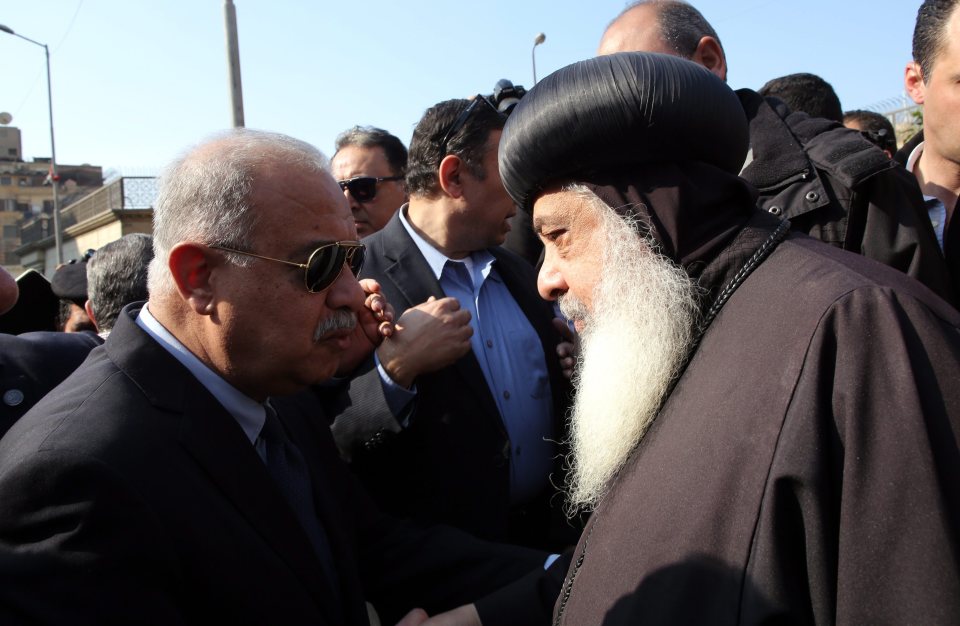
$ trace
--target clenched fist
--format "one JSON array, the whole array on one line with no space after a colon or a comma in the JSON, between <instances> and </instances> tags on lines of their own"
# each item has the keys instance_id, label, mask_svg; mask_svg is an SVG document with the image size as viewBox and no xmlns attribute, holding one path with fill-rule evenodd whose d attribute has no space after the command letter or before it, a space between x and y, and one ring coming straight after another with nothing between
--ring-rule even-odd
<instances>
[{"instance_id":1,"label":"clenched fist","mask_svg":"<svg viewBox=\"0 0 960 626\"><path fill-rule=\"evenodd\" d=\"M470 316L469 311L461 309L458 300L450 297L439 299L432 297L425 302L408 310L396 321L392 335L384 340L377 350L381 364L394 382L406 388L410 387L419 375L435 371L453 363L470 350L473 331L469 324Z\"/></svg>"}]
</instances>

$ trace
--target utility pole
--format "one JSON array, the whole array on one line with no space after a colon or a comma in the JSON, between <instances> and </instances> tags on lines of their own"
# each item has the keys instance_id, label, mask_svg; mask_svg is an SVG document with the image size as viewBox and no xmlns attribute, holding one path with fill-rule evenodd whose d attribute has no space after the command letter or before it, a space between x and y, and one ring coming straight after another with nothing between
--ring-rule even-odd
<instances>
[{"instance_id":1,"label":"utility pole","mask_svg":"<svg viewBox=\"0 0 960 626\"><path fill-rule=\"evenodd\" d=\"M41 47L44 49L46 61L46 70L51 152L49 173L53 194L53 213L55 248L57 265L63 264L63 254L59 190L58 186L59 178L57 167L54 132L50 60L49 49L47 45L24 36L17 33L7 26L0 24L1 31Z\"/></svg>"},{"instance_id":2,"label":"utility pole","mask_svg":"<svg viewBox=\"0 0 960 626\"><path fill-rule=\"evenodd\" d=\"M225 0L224 5L229 73L233 127L245 127L244 117L238 40L236 16L236 10L232 0Z\"/></svg>"}]
</instances>

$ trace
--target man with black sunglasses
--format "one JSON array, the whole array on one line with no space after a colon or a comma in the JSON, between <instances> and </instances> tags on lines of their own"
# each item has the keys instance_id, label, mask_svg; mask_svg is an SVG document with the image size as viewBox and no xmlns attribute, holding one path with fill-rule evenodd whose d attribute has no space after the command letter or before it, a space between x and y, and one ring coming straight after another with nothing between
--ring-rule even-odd
<instances>
[{"instance_id":1,"label":"man with black sunglasses","mask_svg":"<svg viewBox=\"0 0 960 626\"><path fill-rule=\"evenodd\" d=\"M336 151L331 160L332 173L343 191L350 205L359 237L365 237L383 228L407 198L404 183L407 161L407 150L397 137L380 128L355 126L339 135L336 141Z\"/></svg>"},{"instance_id":2,"label":"man with black sunglasses","mask_svg":"<svg viewBox=\"0 0 960 626\"><path fill-rule=\"evenodd\" d=\"M0 445L0 624L180 623L368 625L365 599L374 602L387 622L416 605L434 613L468 602L544 566L545 552L482 543L452 529L424 529L385 516L372 504L340 458L313 395L285 396L331 377L352 341L379 342L380 325L391 320L381 295L365 295L355 276L365 255L346 202L317 149L289 137L237 128L190 151L167 170L154 207L154 258L149 271L149 301L124 308L110 336L65 383L51 392L11 428ZM478 603L479 614L492 624L501 604L494 598Z\"/></svg>"},{"instance_id":3,"label":"man with black sunglasses","mask_svg":"<svg viewBox=\"0 0 960 626\"><path fill-rule=\"evenodd\" d=\"M361 275L376 279L399 316L397 331L356 374L349 388L349 401L333 424L339 446L378 503L390 512L424 521L448 523L487 539L555 549L575 540L578 530L565 522L551 479L558 473L567 385L561 373L556 351L559 337L552 324L553 308L537 298L534 269L518 256L501 248L516 210L501 184L496 163L498 142L505 119L482 95L472 99L443 101L428 110L417 125L411 142L406 181L410 199L382 230L364 240L369 255Z\"/></svg>"}]
</instances>

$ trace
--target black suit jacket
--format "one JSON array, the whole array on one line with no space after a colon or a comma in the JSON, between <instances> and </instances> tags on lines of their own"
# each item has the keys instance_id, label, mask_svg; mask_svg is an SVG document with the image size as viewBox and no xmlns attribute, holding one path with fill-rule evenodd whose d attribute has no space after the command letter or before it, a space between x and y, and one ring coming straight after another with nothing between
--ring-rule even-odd
<instances>
[{"instance_id":1,"label":"black suit jacket","mask_svg":"<svg viewBox=\"0 0 960 626\"><path fill-rule=\"evenodd\" d=\"M104 342L99 336L91 332L68 333L48 331L39 331L16 335L0 334L0 436L46 394L71 374L84 360L92 349Z\"/></svg>"},{"instance_id":2,"label":"black suit jacket","mask_svg":"<svg viewBox=\"0 0 960 626\"><path fill-rule=\"evenodd\" d=\"M427 532L385 517L368 501L338 457L332 439L312 436L303 416L314 413L314 406L302 398L279 399L274 403L291 438L301 447L311 471L319 515L330 539L342 593L334 597L306 536L256 452L235 420L182 365L134 323L138 309L126 308L106 344L95 350L76 374L42 400L7 433L0 447L0 623L101 624L106 623L367 624L364 598L380 605L390 616L418 604L435 611L464 603L542 565L541 553L483 544L451 529Z\"/></svg>"},{"instance_id":3,"label":"black suit jacket","mask_svg":"<svg viewBox=\"0 0 960 626\"><path fill-rule=\"evenodd\" d=\"M421 520L451 524L483 538L554 549L576 539L578 531L562 520L562 498L552 488L529 506L511 510L509 499L510 444L507 432L473 351L452 365L416 379L418 394L408 428L400 429L384 402L379 376L371 360L361 374L353 379L333 427L338 443L352 458L352 465L375 500L388 512ZM398 315L433 296L441 299L445 295L435 275L396 215L383 230L366 238L367 256L361 276L376 279ZM563 438L562 418L568 403L569 387L561 373L555 350L560 337L552 326L553 310L537 293L535 271L523 259L501 248L491 248L497 271L540 338L551 383L557 441ZM559 484L559 466L552 483Z\"/></svg>"}]
</instances>

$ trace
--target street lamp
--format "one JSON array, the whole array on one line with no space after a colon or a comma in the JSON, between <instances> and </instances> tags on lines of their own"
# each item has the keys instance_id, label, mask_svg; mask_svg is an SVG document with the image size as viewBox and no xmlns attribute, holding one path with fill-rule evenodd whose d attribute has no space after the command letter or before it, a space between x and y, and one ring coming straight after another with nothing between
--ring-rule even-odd
<instances>
[{"instance_id":1,"label":"street lamp","mask_svg":"<svg viewBox=\"0 0 960 626\"><path fill-rule=\"evenodd\" d=\"M47 45L36 41L19 34L7 26L0 24L0 31L4 32L34 44L42 47L45 51L48 94L48 105L50 129L51 155L50 176L53 192L54 212L53 210L55 243L57 264L63 264L62 237L60 223L60 206L58 184L58 177L56 161L53 116L52 101L51 78L49 49Z\"/></svg>"},{"instance_id":2,"label":"street lamp","mask_svg":"<svg viewBox=\"0 0 960 626\"><path fill-rule=\"evenodd\" d=\"M544 43L545 39L545 34L541 32L535 38L531 54L532 58L533 78L533 84L535 85L537 82L536 72L535 55L535 50L538 45Z\"/></svg>"}]
</instances>

